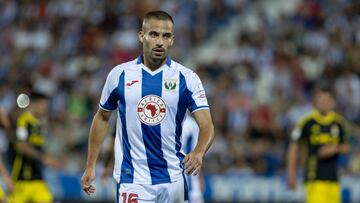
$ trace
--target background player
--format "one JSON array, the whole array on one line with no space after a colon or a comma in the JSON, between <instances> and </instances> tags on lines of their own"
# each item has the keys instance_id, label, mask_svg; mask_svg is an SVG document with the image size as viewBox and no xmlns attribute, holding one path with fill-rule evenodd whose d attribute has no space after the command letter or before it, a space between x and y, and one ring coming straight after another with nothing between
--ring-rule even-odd
<instances>
[{"instance_id":1,"label":"background player","mask_svg":"<svg viewBox=\"0 0 360 203\"><path fill-rule=\"evenodd\" d=\"M311 203L337 203L341 202L340 187L338 180L337 159L339 154L343 154L349 152L349 147L346 141L345 121L342 117L333 111L335 107L335 100L333 91L329 87L324 85L316 88L313 97L314 109L299 120L291 135L291 142L288 151L288 184L291 189L295 189L296 185L296 174L297 160L299 148L299 142L302 141L307 145L307 155L305 169L306 202Z\"/></svg>"},{"instance_id":2,"label":"background player","mask_svg":"<svg viewBox=\"0 0 360 203\"><path fill-rule=\"evenodd\" d=\"M108 76L101 97L99 110L94 117L90 132L87 166L82 179L83 190L88 194L94 193L95 189L91 184L95 177L95 166L102 142L108 128L108 121L112 110L118 109L118 123L116 129L119 131L115 140L115 158L114 177L119 184L117 197L123 201L141 200L151 202L183 202L187 199L186 188L183 177L183 171L190 175L198 173L202 165L203 156L210 146L213 139L213 126L205 93L200 80L194 72L171 60L168 56L168 52L174 41L173 30L173 21L170 15L162 11L156 11L147 13L144 19L142 29L139 33L139 38L143 46L143 55L134 60L115 67ZM192 112L200 128L199 138L195 149L186 156L181 153L181 125L187 108Z\"/></svg>"},{"instance_id":3,"label":"background player","mask_svg":"<svg viewBox=\"0 0 360 203\"><path fill-rule=\"evenodd\" d=\"M50 166L57 167L61 167L61 162L57 159L44 153L45 138L42 132L42 118L46 116L48 111L48 100L46 95L39 93L33 92L30 97L30 104L26 112L22 113L18 118L16 128L16 137L11 141L12 157L11 155L12 173L12 178L15 183L14 190L9 196L9 203L25 203L29 202L38 203L49 203L53 201L52 195L46 183L45 183L42 171L43 164Z\"/></svg>"},{"instance_id":4,"label":"background player","mask_svg":"<svg viewBox=\"0 0 360 203\"><path fill-rule=\"evenodd\" d=\"M182 140L183 146L183 150L186 154L190 153L195 147L197 139L198 141L199 128L196 122L189 112L187 112L186 116L183 123ZM200 173L194 176L186 176L189 192L189 203L202 203L204 202L202 192L202 176L201 171Z\"/></svg>"},{"instance_id":5,"label":"background player","mask_svg":"<svg viewBox=\"0 0 360 203\"><path fill-rule=\"evenodd\" d=\"M0 153L0 173L7 187L8 192L12 192L13 188L13 183L9 174L2 159L2 155ZM6 129L10 128L11 123L5 110L1 106L0 108L0 127L2 127ZM5 194L0 185L0 203L4 202L5 198Z\"/></svg>"}]
</instances>

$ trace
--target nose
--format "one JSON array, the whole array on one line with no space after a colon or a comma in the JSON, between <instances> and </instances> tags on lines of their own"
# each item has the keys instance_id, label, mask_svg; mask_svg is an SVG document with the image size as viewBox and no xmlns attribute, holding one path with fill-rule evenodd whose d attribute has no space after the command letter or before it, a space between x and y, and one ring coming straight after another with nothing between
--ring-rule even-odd
<instances>
[{"instance_id":1,"label":"nose","mask_svg":"<svg viewBox=\"0 0 360 203\"><path fill-rule=\"evenodd\" d=\"M163 41L161 37L159 37L158 39L157 37L156 44L157 47L162 47L163 45Z\"/></svg>"}]
</instances>

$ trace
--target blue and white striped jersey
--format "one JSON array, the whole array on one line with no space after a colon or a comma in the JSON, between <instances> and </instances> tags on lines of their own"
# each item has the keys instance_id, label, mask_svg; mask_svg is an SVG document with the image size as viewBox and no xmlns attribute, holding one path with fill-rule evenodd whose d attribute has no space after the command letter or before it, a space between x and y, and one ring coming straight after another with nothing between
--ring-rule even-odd
<instances>
[{"instance_id":1,"label":"blue and white striped jersey","mask_svg":"<svg viewBox=\"0 0 360 203\"><path fill-rule=\"evenodd\" d=\"M209 108L204 89L200 80L196 73L191 70L168 58L165 64L157 70L152 71L144 65L141 56L134 60L117 66L109 73L103 89L100 102L100 108L109 111L117 109L118 118L117 121L117 131L115 141L115 156L114 177L118 183L154 184L167 183L176 181L183 177L183 171L181 162L185 155L181 149L181 145L182 123L187 109L191 112Z\"/></svg>"}]
</instances>

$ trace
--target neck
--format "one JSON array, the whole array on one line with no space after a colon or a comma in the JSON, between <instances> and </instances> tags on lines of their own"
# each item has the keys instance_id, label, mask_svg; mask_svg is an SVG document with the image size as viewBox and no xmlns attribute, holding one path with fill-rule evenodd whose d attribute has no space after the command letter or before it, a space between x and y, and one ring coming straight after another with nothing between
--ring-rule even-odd
<instances>
[{"instance_id":1,"label":"neck","mask_svg":"<svg viewBox=\"0 0 360 203\"><path fill-rule=\"evenodd\" d=\"M35 117L37 117L37 115L33 108L30 106L28 110L29 113Z\"/></svg>"},{"instance_id":2,"label":"neck","mask_svg":"<svg viewBox=\"0 0 360 203\"><path fill-rule=\"evenodd\" d=\"M322 111L318 109L318 111L322 116L326 116L329 112L330 114L330 111Z\"/></svg>"},{"instance_id":3,"label":"neck","mask_svg":"<svg viewBox=\"0 0 360 203\"><path fill-rule=\"evenodd\" d=\"M166 63L166 57L165 59L161 61L162 60L152 60L150 57L148 58L144 56L143 57L144 61L144 65L150 69L150 70L154 71L156 70Z\"/></svg>"}]
</instances>

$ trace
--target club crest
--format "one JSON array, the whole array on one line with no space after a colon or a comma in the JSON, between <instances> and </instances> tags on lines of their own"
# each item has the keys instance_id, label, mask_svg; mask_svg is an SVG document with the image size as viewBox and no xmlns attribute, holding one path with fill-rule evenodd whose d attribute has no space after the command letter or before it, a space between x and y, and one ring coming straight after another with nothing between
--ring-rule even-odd
<instances>
[{"instance_id":1,"label":"club crest","mask_svg":"<svg viewBox=\"0 0 360 203\"><path fill-rule=\"evenodd\" d=\"M175 79L164 79L164 88L167 90L172 91L176 89L177 85L177 80Z\"/></svg>"}]
</instances>

